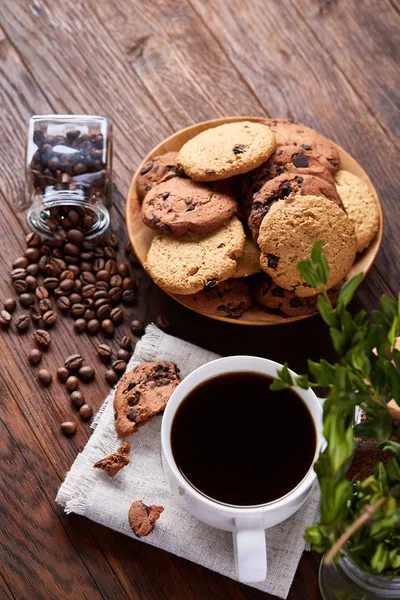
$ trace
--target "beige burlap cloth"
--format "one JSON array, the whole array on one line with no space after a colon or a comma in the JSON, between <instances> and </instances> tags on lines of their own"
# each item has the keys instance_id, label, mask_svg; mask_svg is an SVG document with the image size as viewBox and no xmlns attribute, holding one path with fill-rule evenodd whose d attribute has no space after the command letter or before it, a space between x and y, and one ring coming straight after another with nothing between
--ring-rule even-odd
<instances>
[{"instance_id":1,"label":"beige burlap cloth","mask_svg":"<svg viewBox=\"0 0 400 600\"><path fill-rule=\"evenodd\" d=\"M74 512L131 537L135 537L129 526L127 518L129 507L133 500L141 499L148 504L161 504L166 508L155 529L148 537L140 540L206 567L231 578L236 579L233 551L232 534L209 527L197 520L182 509L170 491L164 478L160 452L160 436L161 418L155 418L131 438L131 463L114 478L99 470L92 469L95 462L116 450L120 443L115 433L113 423L113 391L105 401L94 423L95 430L83 451L78 455L58 493L56 501L64 507L67 513ZM315 488L302 508L288 520L267 531L268 575L266 582L254 584L256 588L283 598L287 597L299 560L306 546L303 537L305 528L315 520L318 509L319 493ZM132 368L143 361L170 360L177 364L183 377L201 365L216 358L217 355L164 333L151 324L137 346L127 369Z\"/></svg>"}]
</instances>

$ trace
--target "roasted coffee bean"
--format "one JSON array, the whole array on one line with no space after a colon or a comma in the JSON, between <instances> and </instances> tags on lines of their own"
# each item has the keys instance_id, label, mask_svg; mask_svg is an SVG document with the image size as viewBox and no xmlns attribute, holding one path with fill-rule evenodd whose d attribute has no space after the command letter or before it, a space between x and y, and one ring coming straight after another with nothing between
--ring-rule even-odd
<instances>
[{"instance_id":1,"label":"roasted coffee bean","mask_svg":"<svg viewBox=\"0 0 400 600\"><path fill-rule=\"evenodd\" d=\"M105 281L97 281L95 285L97 291L98 290L108 291L110 286L109 287L109 283Z\"/></svg>"},{"instance_id":2,"label":"roasted coffee bean","mask_svg":"<svg viewBox=\"0 0 400 600\"><path fill-rule=\"evenodd\" d=\"M107 303L99 307L96 311L96 315L98 319L102 321L107 319L110 315L111 311L111 306Z\"/></svg>"},{"instance_id":3,"label":"roasted coffee bean","mask_svg":"<svg viewBox=\"0 0 400 600\"><path fill-rule=\"evenodd\" d=\"M108 369L105 373L105 378L107 382L111 385L113 385L117 383L119 379L119 377L117 373L112 369Z\"/></svg>"},{"instance_id":4,"label":"roasted coffee bean","mask_svg":"<svg viewBox=\"0 0 400 600\"><path fill-rule=\"evenodd\" d=\"M80 252L80 250L79 246L73 243L67 242L64 246L64 251L66 255L77 256L79 256Z\"/></svg>"},{"instance_id":5,"label":"roasted coffee bean","mask_svg":"<svg viewBox=\"0 0 400 600\"><path fill-rule=\"evenodd\" d=\"M33 264L29 264L26 269L26 274L35 277L38 275L39 271L39 265L36 263L31 263Z\"/></svg>"},{"instance_id":6,"label":"roasted coffee bean","mask_svg":"<svg viewBox=\"0 0 400 600\"><path fill-rule=\"evenodd\" d=\"M100 246L96 246L93 251L94 251L94 256L97 258L104 258L104 249Z\"/></svg>"},{"instance_id":7,"label":"roasted coffee bean","mask_svg":"<svg viewBox=\"0 0 400 600\"><path fill-rule=\"evenodd\" d=\"M40 300L46 298L50 297L49 296L48 290L43 286L38 286L35 291L36 297Z\"/></svg>"},{"instance_id":8,"label":"roasted coffee bean","mask_svg":"<svg viewBox=\"0 0 400 600\"><path fill-rule=\"evenodd\" d=\"M93 300L96 302L97 300L104 299L108 301L109 295L109 294L107 290L97 290L93 296Z\"/></svg>"},{"instance_id":9,"label":"roasted coffee bean","mask_svg":"<svg viewBox=\"0 0 400 600\"><path fill-rule=\"evenodd\" d=\"M49 328L53 326L56 322L58 317L56 312L55 312L51 310L46 312L45 312L42 317L43 322L46 328Z\"/></svg>"},{"instance_id":10,"label":"roasted coffee bean","mask_svg":"<svg viewBox=\"0 0 400 600\"><path fill-rule=\"evenodd\" d=\"M119 344L122 349L128 350L131 350L132 344L131 338L129 336L125 335L121 338Z\"/></svg>"},{"instance_id":11,"label":"roasted coffee bean","mask_svg":"<svg viewBox=\"0 0 400 600\"><path fill-rule=\"evenodd\" d=\"M101 324L101 328L103 332L107 335L112 336L114 332L115 328L115 327L113 323L110 319L104 319Z\"/></svg>"},{"instance_id":12,"label":"roasted coffee bean","mask_svg":"<svg viewBox=\"0 0 400 600\"><path fill-rule=\"evenodd\" d=\"M121 301L122 295L122 289L119 287L114 287L109 290L109 299L112 304L116 304Z\"/></svg>"},{"instance_id":13,"label":"roasted coffee bean","mask_svg":"<svg viewBox=\"0 0 400 600\"><path fill-rule=\"evenodd\" d=\"M30 293L22 293L20 296L20 301L21 305L28 308L30 306L34 303L34 296Z\"/></svg>"},{"instance_id":14,"label":"roasted coffee bean","mask_svg":"<svg viewBox=\"0 0 400 600\"><path fill-rule=\"evenodd\" d=\"M84 300L83 298L82 304L86 307L84 308L89 308L94 310L94 302L93 298L86 298Z\"/></svg>"},{"instance_id":15,"label":"roasted coffee bean","mask_svg":"<svg viewBox=\"0 0 400 600\"><path fill-rule=\"evenodd\" d=\"M52 251L52 256L57 259L62 259L64 256L63 252L61 248L54 248Z\"/></svg>"},{"instance_id":16,"label":"roasted coffee bean","mask_svg":"<svg viewBox=\"0 0 400 600\"><path fill-rule=\"evenodd\" d=\"M84 365L86 366L83 366L79 369L78 374L79 377L82 381L87 382L92 381L95 376L95 372L92 366L88 365Z\"/></svg>"},{"instance_id":17,"label":"roasted coffee bean","mask_svg":"<svg viewBox=\"0 0 400 600\"><path fill-rule=\"evenodd\" d=\"M81 281L83 285L91 284L95 284L96 282L96 278L94 274L88 271L85 271L81 273L80 277L80 281Z\"/></svg>"},{"instance_id":18,"label":"roasted coffee bean","mask_svg":"<svg viewBox=\"0 0 400 600\"><path fill-rule=\"evenodd\" d=\"M30 320L28 316L26 315L21 315L17 318L16 323L16 327L18 331L24 331L29 328L30 324Z\"/></svg>"},{"instance_id":19,"label":"roasted coffee bean","mask_svg":"<svg viewBox=\"0 0 400 600\"><path fill-rule=\"evenodd\" d=\"M63 271L60 275L60 282L61 282L68 279L69 280L73 280L75 279L75 275L73 271L71 269L67 268L67 269Z\"/></svg>"},{"instance_id":20,"label":"roasted coffee bean","mask_svg":"<svg viewBox=\"0 0 400 600\"><path fill-rule=\"evenodd\" d=\"M73 305L82 303L83 299L81 295L77 293L73 293L69 295L69 299L71 303L71 307Z\"/></svg>"},{"instance_id":21,"label":"roasted coffee bean","mask_svg":"<svg viewBox=\"0 0 400 600\"><path fill-rule=\"evenodd\" d=\"M90 420L93 415L93 410L91 406L87 404L83 404L79 410L79 415L82 420Z\"/></svg>"},{"instance_id":22,"label":"roasted coffee bean","mask_svg":"<svg viewBox=\"0 0 400 600\"><path fill-rule=\"evenodd\" d=\"M37 323L41 321L42 317L41 313L36 306L33 305L29 307L30 316L33 322Z\"/></svg>"},{"instance_id":23,"label":"roasted coffee bean","mask_svg":"<svg viewBox=\"0 0 400 600\"><path fill-rule=\"evenodd\" d=\"M38 267L40 272L44 272L44 269L47 263L47 256L42 256L38 262Z\"/></svg>"},{"instance_id":24,"label":"roasted coffee bean","mask_svg":"<svg viewBox=\"0 0 400 600\"><path fill-rule=\"evenodd\" d=\"M84 240L84 236L83 232L77 229L70 229L67 234L67 237L69 241L70 242L74 245L76 245L81 244ZM74 217L71 221L71 217L69 215L69 219L71 222L76 219Z\"/></svg>"},{"instance_id":25,"label":"roasted coffee bean","mask_svg":"<svg viewBox=\"0 0 400 600\"><path fill-rule=\"evenodd\" d=\"M97 352L101 359L105 361L110 359L112 355L112 350L110 346L106 344L102 343L97 346Z\"/></svg>"},{"instance_id":26,"label":"roasted coffee bean","mask_svg":"<svg viewBox=\"0 0 400 600\"><path fill-rule=\"evenodd\" d=\"M20 257L19 257L12 262L12 265L13 269L20 268L26 269L29 263L28 259L24 256Z\"/></svg>"},{"instance_id":27,"label":"roasted coffee bean","mask_svg":"<svg viewBox=\"0 0 400 600\"><path fill-rule=\"evenodd\" d=\"M27 246L31 247L35 247L40 245L42 240L38 234L33 232L31 232L27 234L26 238L26 242Z\"/></svg>"},{"instance_id":28,"label":"roasted coffee bean","mask_svg":"<svg viewBox=\"0 0 400 600\"><path fill-rule=\"evenodd\" d=\"M77 430L77 426L75 422L71 421L67 421L60 424L60 428L63 434L69 437L75 434Z\"/></svg>"},{"instance_id":29,"label":"roasted coffee bean","mask_svg":"<svg viewBox=\"0 0 400 600\"><path fill-rule=\"evenodd\" d=\"M82 318L78 318L74 323L74 328L77 333L82 333L86 330L87 326L87 324L86 320Z\"/></svg>"},{"instance_id":30,"label":"roasted coffee bean","mask_svg":"<svg viewBox=\"0 0 400 600\"><path fill-rule=\"evenodd\" d=\"M86 309L84 314L83 317L87 322L96 318L96 312L92 309Z\"/></svg>"},{"instance_id":31,"label":"roasted coffee bean","mask_svg":"<svg viewBox=\"0 0 400 600\"><path fill-rule=\"evenodd\" d=\"M104 269L105 270L112 276L116 274L117 270L117 263L115 262L116 261L111 259L106 261Z\"/></svg>"},{"instance_id":32,"label":"roasted coffee bean","mask_svg":"<svg viewBox=\"0 0 400 600\"><path fill-rule=\"evenodd\" d=\"M89 284L82 287L82 297L84 298L88 298L92 297L96 290L95 286L93 284Z\"/></svg>"},{"instance_id":33,"label":"roasted coffee bean","mask_svg":"<svg viewBox=\"0 0 400 600\"><path fill-rule=\"evenodd\" d=\"M71 209L71 210L68 211L68 219L73 226L78 224L80 220L80 214L78 210Z\"/></svg>"},{"instance_id":34,"label":"roasted coffee bean","mask_svg":"<svg viewBox=\"0 0 400 600\"><path fill-rule=\"evenodd\" d=\"M93 269L96 273L97 272L104 269L105 265L105 262L103 258L96 258L93 262Z\"/></svg>"},{"instance_id":35,"label":"roasted coffee bean","mask_svg":"<svg viewBox=\"0 0 400 600\"><path fill-rule=\"evenodd\" d=\"M170 325L168 319L164 316L166 315L159 314L156 320L156 322L157 326L162 329L164 330L169 328Z\"/></svg>"},{"instance_id":36,"label":"roasted coffee bean","mask_svg":"<svg viewBox=\"0 0 400 600\"><path fill-rule=\"evenodd\" d=\"M83 357L79 354L74 354L67 357L64 362L65 367L71 370L78 369L82 366L83 362Z\"/></svg>"},{"instance_id":37,"label":"roasted coffee bean","mask_svg":"<svg viewBox=\"0 0 400 600\"><path fill-rule=\"evenodd\" d=\"M44 313L52 309L52 302L50 298L45 298L41 300L39 300L39 308L42 313Z\"/></svg>"},{"instance_id":38,"label":"roasted coffee bean","mask_svg":"<svg viewBox=\"0 0 400 600\"><path fill-rule=\"evenodd\" d=\"M87 252L82 252L80 253L80 257L81 261L87 262L92 261L94 257L94 253L93 252L89 252L85 251Z\"/></svg>"},{"instance_id":39,"label":"roasted coffee bean","mask_svg":"<svg viewBox=\"0 0 400 600\"><path fill-rule=\"evenodd\" d=\"M123 320L124 314L123 310L121 308L117 307L116 307L112 309L109 316L114 323L119 323Z\"/></svg>"},{"instance_id":40,"label":"roasted coffee bean","mask_svg":"<svg viewBox=\"0 0 400 600\"><path fill-rule=\"evenodd\" d=\"M67 267L67 269L73 273L75 277L75 278L80 276L81 270L79 266L72 264L68 264Z\"/></svg>"},{"instance_id":41,"label":"roasted coffee bean","mask_svg":"<svg viewBox=\"0 0 400 600\"><path fill-rule=\"evenodd\" d=\"M80 263L81 271L92 272L93 270L93 268L91 263L87 261L84 261Z\"/></svg>"},{"instance_id":42,"label":"roasted coffee bean","mask_svg":"<svg viewBox=\"0 0 400 600\"><path fill-rule=\"evenodd\" d=\"M111 233L111 234L108 235L105 240L106 245L116 249L118 248L119 242L118 238L116 234Z\"/></svg>"},{"instance_id":43,"label":"roasted coffee bean","mask_svg":"<svg viewBox=\"0 0 400 600\"><path fill-rule=\"evenodd\" d=\"M43 368L38 371L37 375L39 382L43 385L47 386L51 384L53 379L52 375L49 370Z\"/></svg>"},{"instance_id":44,"label":"roasted coffee bean","mask_svg":"<svg viewBox=\"0 0 400 600\"><path fill-rule=\"evenodd\" d=\"M119 374L125 372L127 365L127 363L123 360L118 359L112 363L112 367L115 372Z\"/></svg>"},{"instance_id":45,"label":"roasted coffee bean","mask_svg":"<svg viewBox=\"0 0 400 600\"><path fill-rule=\"evenodd\" d=\"M27 274L25 268L16 268L11 271L11 277L14 282L18 280L24 280Z\"/></svg>"},{"instance_id":46,"label":"roasted coffee bean","mask_svg":"<svg viewBox=\"0 0 400 600\"><path fill-rule=\"evenodd\" d=\"M90 251L94 251L97 246L97 242L95 240L89 239L85 239L82 244L82 247L86 250Z\"/></svg>"},{"instance_id":47,"label":"roasted coffee bean","mask_svg":"<svg viewBox=\"0 0 400 600\"><path fill-rule=\"evenodd\" d=\"M59 279L55 277L46 277L43 282L44 287L49 291L56 289L59 285Z\"/></svg>"},{"instance_id":48,"label":"roasted coffee bean","mask_svg":"<svg viewBox=\"0 0 400 600\"><path fill-rule=\"evenodd\" d=\"M72 279L64 279L64 280L60 282L59 289L66 294L71 293L74 288L74 280Z\"/></svg>"},{"instance_id":49,"label":"roasted coffee bean","mask_svg":"<svg viewBox=\"0 0 400 600\"><path fill-rule=\"evenodd\" d=\"M42 354L39 349L38 349L33 348L30 352L28 356L28 359L31 364L31 365L36 366L41 362L42 358Z\"/></svg>"},{"instance_id":50,"label":"roasted coffee bean","mask_svg":"<svg viewBox=\"0 0 400 600\"><path fill-rule=\"evenodd\" d=\"M106 270L105 269L98 271L96 274L96 280L98 281L102 281L109 282L111 277L109 272Z\"/></svg>"},{"instance_id":51,"label":"roasted coffee bean","mask_svg":"<svg viewBox=\"0 0 400 600\"><path fill-rule=\"evenodd\" d=\"M61 311L65 312L69 310L71 305L70 300L69 298L65 296L62 296L57 299L57 305Z\"/></svg>"},{"instance_id":52,"label":"roasted coffee bean","mask_svg":"<svg viewBox=\"0 0 400 600\"><path fill-rule=\"evenodd\" d=\"M136 299L136 295L134 290L130 289L129 289L122 291L122 301L126 304L134 304Z\"/></svg>"},{"instance_id":53,"label":"roasted coffee bean","mask_svg":"<svg viewBox=\"0 0 400 600\"><path fill-rule=\"evenodd\" d=\"M53 291L54 295L58 298L61 297L66 294L68 295L68 292L64 291L59 287L58 287Z\"/></svg>"},{"instance_id":54,"label":"roasted coffee bean","mask_svg":"<svg viewBox=\"0 0 400 600\"><path fill-rule=\"evenodd\" d=\"M104 247L104 255L107 259L111 259L115 260L116 256L116 250L113 248L109 246L105 246L107 247Z\"/></svg>"},{"instance_id":55,"label":"roasted coffee bean","mask_svg":"<svg viewBox=\"0 0 400 600\"><path fill-rule=\"evenodd\" d=\"M37 281L36 277L34 277L31 275L27 275L25 279L25 281L28 287L28 290L31 291L31 292L36 290L38 282Z\"/></svg>"},{"instance_id":56,"label":"roasted coffee bean","mask_svg":"<svg viewBox=\"0 0 400 600\"><path fill-rule=\"evenodd\" d=\"M57 376L59 380L63 383L65 383L67 380L69 376L69 370L65 367L61 367L57 369Z\"/></svg>"},{"instance_id":57,"label":"roasted coffee bean","mask_svg":"<svg viewBox=\"0 0 400 600\"><path fill-rule=\"evenodd\" d=\"M0 311L0 326L4 328L5 328L9 327L12 321L12 317L10 313L6 310L4 309Z\"/></svg>"},{"instance_id":58,"label":"roasted coffee bean","mask_svg":"<svg viewBox=\"0 0 400 600\"><path fill-rule=\"evenodd\" d=\"M94 300L94 298L93 297L94 302L94 306L96 310L102 306L105 305L109 304L107 298L101 298Z\"/></svg>"},{"instance_id":59,"label":"roasted coffee bean","mask_svg":"<svg viewBox=\"0 0 400 600\"><path fill-rule=\"evenodd\" d=\"M122 285L122 279L121 275L117 274L115 274L110 278L110 282L109 282L111 287L121 287Z\"/></svg>"},{"instance_id":60,"label":"roasted coffee bean","mask_svg":"<svg viewBox=\"0 0 400 600\"><path fill-rule=\"evenodd\" d=\"M98 333L100 329L101 325L99 320L95 318L93 318L88 321L87 326L87 333L90 335L94 335Z\"/></svg>"},{"instance_id":61,"label":"roasted coffee bean","mask_svg":"<svg viewBox=\"0 0 400 600\"><path fill-rule=\"evenodd\" d=\"M92 228L94 220L93 216L87 215L83 218L82 222L82 226L85 231L88 231Z\"/></svg>"},{"instance_id":62,"label":"roasted coffee bean","mask_svg":"<svg viewBox=\"0 0 400 600\"><path fill-rule=\"evenodd\" d=\"M126 362L128 364L131 354L129 351L122 348L119 348L116 354L118 359Z\"/></svg>"},{"instance_id":63,"label":"roasted coffee bean","mask_svg":"<svg viewBox=\"0 0 400 600\"><path fill-rule=\"evenodd\" d=\"M134 319L131 323L131 329L135 336L139 336L143 335L145 327L143 322L142 321L138 319Z\"/></svg>"},{"instance_id":64,"label":"roasted coffee bean","mask_svg":"<svg viewBox=\"0 0 400 600\"><path fill-rule=\"evenodd\" d=\"M12 313L16 308L16 300L13 298L8 298L3 302L4 309L10 313Z\"/></svg>"},{"instance_id":65,"label":"roasted coffee bean","mask_svg":"<svg viewBox=\"0 0 400 600\"><path fill-rule=\"evenodd\" d=\"M81 294L83 286L81 281L79 280L81 279L76 279L74 282L74 292L80 294Z\"/></svg>"},{"instance_id":66,"label":"roasted coffee bean","mask_svg":"<svg viewBox=\"0 0 400 600\"><path fill-rule=\"evenodd\" d=\"M34 331L33 336L37 344L44 348L48 348L50 345L52 340L50 335L47 331L40 329Z\"/></svg>"},{"instance_id":67,"label":"roasted coffee bean","mask_svg":"<svg viewBox=\"0 0 400 600\"><path fill-rule=\"evenodd\" d=\"M30 263L33 263L38 261L40 257L40 250L36 247L28 247L25 252L24 254Z\"/></svg>"},{"instance_id":68,"label":"roasted coffee bean","mask_svg":"<svg viewBox=\"0 0 400 600\"><path fill-rule=\"evenodd\" d=\"M131 277L125 277L122 282L122 286L123 290L132 290L136 289L136 282L135 278Z\"/></svg>"},{"instance_id":69,"label":"roasted coffee bean","mask_svg":"<svg viewBox=\"0 0 400 600\"><path fill-rule=\"evenodd\" d=\"M69 392L75 391L78 388L79 384L79 380L76 376L72 375L70 375L67 379L65 383L66 387Z\"/></svg>"},{"instance_id":70,"label":"roasted coffee bean","mask_svg":"<svg viewBox=\"0 0 400 600\"><path fill-rule=\"evenodd\" d=\"M70 399L71 403L74 407L74 408L79 409L85 402L84 394L79 390L74 390L70 395Z\"/></svg>"},{"instance_id":71,"label":"roasted coffee bean","mask_svg":"<svg viewBox=\"0 0 400 600\"><path fill-rule=\"evenodd\" d=\"M118 273L121 277L125 278L129 276L130 271L129 267L127 263L119 263L117 269Z\"/></svg>"},{"instance_id":72,"label":"roasted coffee bean","mask_svg":"<svg viewBox=\"0 0 400 600\"><path fill-rule=\"evenodd\" d=\"M25 280L21 280L23 279L14 281L14 287L17 293L20 294L24 294L28 289L28 285Z\"/></svg>"}]
</instances>

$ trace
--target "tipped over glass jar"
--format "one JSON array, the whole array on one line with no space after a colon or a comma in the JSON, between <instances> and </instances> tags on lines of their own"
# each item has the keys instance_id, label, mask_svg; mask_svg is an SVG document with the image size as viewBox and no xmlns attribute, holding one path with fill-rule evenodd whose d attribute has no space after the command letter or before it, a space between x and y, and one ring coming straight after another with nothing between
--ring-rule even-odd
<instances>
[{"instance_id":1,"label":"tipped over glass jar","mask_svg":"<svg viewBox=\"0 0 400 600\"><path fill-rule=\"evenodd\" d=\"M101 234L107 229L110 221L109 211L111 199L112 126L108 118L101 116L77 115L35 115L29 119L26 165L27 191L30 205L27 217L29 227L43 237L52 238L59 227L68 224L68 213L79 214L81 225L87 238L91 238Z\"/></svg>"}]
</instances>

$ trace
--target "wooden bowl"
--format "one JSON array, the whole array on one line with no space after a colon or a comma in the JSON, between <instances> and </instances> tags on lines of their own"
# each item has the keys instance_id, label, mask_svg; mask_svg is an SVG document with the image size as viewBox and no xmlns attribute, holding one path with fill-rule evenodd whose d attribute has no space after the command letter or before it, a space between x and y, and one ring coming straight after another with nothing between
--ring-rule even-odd
<instances>
[{"instance_id":1,"label":"wooden bowl","mask_svg":"<svg viewBox=\"0 0 400 600\"><path fill-rule=\"evenodd\" d=\"M126 221L129 238L135 253L141 264L145 262L149 248L155 232L144 225L141 215L141 207L136 190L136 180L143 165L156 156L171 151L179 151L183 144L202 131L226 123L245 120L258 122L262 117L231 117L216 119L195 124L175 133L156 146L146 157L134 175L128 193L126 207ZM368 184L374 195L378 206L380 217L380 223L379 230L369 247L362 253L356 255L356 260L349 273L350 277L363 271L365 276L371 268L377 255L381 244L383 232L383 215L378 195L367 174L357 162L344 150L340 146L336 146L339 152L342 168L355 174ZM278 311L273 311L254 305L239 318L235 319L207 314L202 311L195 311L217 320L243 325L255 325L259 326L283 324L305 319L312 315L290 317L282 314ZM174 294L168 294L184 306L185 302L180 295L179 301Z\"/></svg>"}]
</instances>

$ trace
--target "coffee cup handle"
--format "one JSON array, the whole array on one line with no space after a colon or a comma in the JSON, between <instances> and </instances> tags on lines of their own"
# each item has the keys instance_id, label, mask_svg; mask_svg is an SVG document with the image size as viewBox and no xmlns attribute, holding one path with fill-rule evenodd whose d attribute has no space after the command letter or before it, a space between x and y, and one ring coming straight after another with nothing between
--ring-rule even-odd
<instances>
[{"instance_id":1,"label":"coffee cup handle","mask_svg":"<svg viewBox=\"0 0 400 600\"><path fill-rule=\"evenodd\" d=\"M235 521L235 531L233 532L234 548L237 577L240 582L245 583L252 583L264 581L267 576L266 538L264 525L261 519L237 518Z\"/></svg>"}]
</instances>

